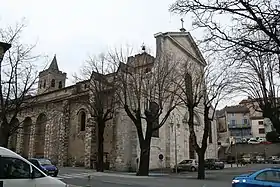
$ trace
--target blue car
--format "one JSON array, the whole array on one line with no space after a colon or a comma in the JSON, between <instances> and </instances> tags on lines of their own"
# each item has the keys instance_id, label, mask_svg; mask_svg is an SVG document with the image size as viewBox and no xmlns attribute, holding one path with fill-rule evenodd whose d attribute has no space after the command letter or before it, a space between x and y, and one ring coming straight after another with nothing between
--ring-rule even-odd
<instances>
[{"instance_id":1,"label":"blue car","mask_svg":"<svg viewBox=\"0 0 280 187\"><path fill-rule=\"evenodd\" d=\"M232 183L232 187L276 187L280 187L280 168L278 167L274 167L270 168L266 168L255 172L250 174L244 174L233 178Z\"/></svg>"},{"instance_id":2,"label":"blue car","mask_svg":"<svg viewBox=\"0 0 280 187\"><path fill-rule=\"evenodd\" d=\"M30 159L29 160L29 161L41 170L46 174L52 176L57 177L59 171L57 167L51 163L51 161L47 159L43 158L32 158Z\"/></svg>"}]
</instances>

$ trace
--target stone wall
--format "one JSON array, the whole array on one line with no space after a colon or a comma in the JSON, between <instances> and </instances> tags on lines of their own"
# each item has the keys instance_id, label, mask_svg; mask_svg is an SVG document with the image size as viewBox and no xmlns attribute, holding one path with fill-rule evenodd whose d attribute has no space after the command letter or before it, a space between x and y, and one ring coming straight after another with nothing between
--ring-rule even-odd
<instances>
[{"instance_id":1,"label":"stone wall","mask_svg":"<svg viewBox=\"0 0 280 187\"><path fill-rule=\"evenodd\" d=\"M238 155L242 154L257 153L266 153L266 156L280 155L280 144L278 143L274 143L276 144L267 144L269 145L263 144L237 144L232 146L230 150L231 150L231 155L234 156L236 155L236 151Z\"/></svg>"}]
</instances>

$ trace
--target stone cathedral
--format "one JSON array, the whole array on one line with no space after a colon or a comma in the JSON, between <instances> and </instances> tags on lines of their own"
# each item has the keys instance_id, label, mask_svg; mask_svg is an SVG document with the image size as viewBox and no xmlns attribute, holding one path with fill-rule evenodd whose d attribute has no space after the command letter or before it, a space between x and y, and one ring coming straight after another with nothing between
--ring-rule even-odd
<instances>
[{"instance_id":1,"label":"stone cathedral","mask_svg":"<svg viewBox=\"0 0 280 187\"><path fill-rule=\"evenodd\" d=\"M89 101L90 94L89 89L89 80L83 81L67 87L65 86L66 74L59 69L57 58L55 55L47 70L39 72L39 79L37 95L31 98L33 100L32 105L22 109L14 123L21 123L21 127L16 134L10 137L9 143L9 147L25 157L46 157L61 166L91 167L91 163L95 160L97 147L96 142L96 130L94 120L90 118L89 112L84 104ZM123 110L118 110L113 119L107 122L104 135L104 160L109 163L109 169L123 171L136 170L137 166L137 159L140 154L139 144L135 127L130 119ZM152 138L150 164L150 168L173 167L175 163L175 139L176 137L177 157L178 163L184 159L196 158L195 151L189 143L189 137L188 126L185 119L187 115L186 109L181 109L180 113L175 109L163 127L159 129L158 136ZM189 32L181 29L181 32L173 32L159 33L155 34L157 53L168 51L179 57L187 57L199 66L205 66L206 63L192 37ZM216 158L218 150L216 124L214 120L210 129L208 148L206 154L206 158ZM195 117L197 139L201 142L203 130L203 116L198 111ZM142 53L130 58L136 59L148 53ZM165 156L161 162L159 159L159 153ZM158 58L153 56L149 55L150 58Z\"/></svg>"}]
</instances>

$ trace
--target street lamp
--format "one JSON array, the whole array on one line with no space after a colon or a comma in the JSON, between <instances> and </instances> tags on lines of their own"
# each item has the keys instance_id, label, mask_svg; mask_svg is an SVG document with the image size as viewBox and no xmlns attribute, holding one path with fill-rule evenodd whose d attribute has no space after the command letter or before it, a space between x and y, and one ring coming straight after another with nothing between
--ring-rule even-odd
<instances>
[{"instance_id":1,"label":"street lamp","mask_svg":"<svg viewBox=\"0 0 280 187\"><path fill-rule=\"evenodd\" d=\"M177 169L177 128L181 127L180 126L180 125L178 122L176 125L172 122L171 121L170 125L173 133L173 128L174 126L174 131L175 145L175 172L177 173L178 172Z\"/></svg>"},{"instance_id":2,"label":"street lamp","mask_svg":"<svg viewBox=\"0 0 280 187\"><path fill-rule=\"evenodd\" d=\"M0 62L2 62L4 55L7 50L9 50L9 49L11 46L12 45L7 43L1 42L0 43Z\"/></svg>"}]
</instances>

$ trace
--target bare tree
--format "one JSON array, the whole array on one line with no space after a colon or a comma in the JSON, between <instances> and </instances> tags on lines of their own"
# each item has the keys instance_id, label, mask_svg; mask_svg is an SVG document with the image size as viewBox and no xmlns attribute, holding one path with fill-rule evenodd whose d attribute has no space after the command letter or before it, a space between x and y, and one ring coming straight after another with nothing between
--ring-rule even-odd
<instances>
[{"instance_id":1,"label":"bare tree","mask_svg":"<svg viewBox=\"0 0 280 187\"><path fill-rule=\"evenodd\" d=\"M249 107L254 107L253 109L258 112L262 112L264 118L269 118L278 133L280 133L280 129L279 102L279 82L278 65L278 55L271 53L267 53L265 54L258 51L249 51L245 49L238 48L238 62L236 62L234 66L239 75L235 77L237 81L234 85L239 91L247 94L251 98Z\"/></svg>"},{"instance_id":2,"label":"bare tree","mask_svg":"<svg viewBox=\"0 0 280 187\"><path fill-rule=\"evenodd\" d=\"M252 99L252 102L257 102L263 113L263 117L269 118L278 132L280 133L278 105L277 98L278 86L276 85L280 67L280 52L279 48L280 40L280 5L279 1L269 0L268 1L254 0L247 1L243 0L221 0L217 1L189 0L178 0L170 7L170 11L181 14L190 14L194 16L193 24L195 28L203 28L207 33L202 41L206 51L211 51L216 57L218 52L223 59L223 64L234 65L234 68L240 73L237 77L239 80L235 86L243 93L247 93Z\"/></svg>"},{"instance_id":3,"label":"bare tree","mask_svg":"<svg viewBox=\"0 0 280 187\"><path fill-rule=\"evenodd\" d=\"M39 56L33 56L32 51L35 47L34 45L30 46L22 44L20 38L21 40L21 34L25 27L25 23L19 23L14 27L10 26L4 29L0 29L0 40L7 43L9 43L13 46L7 52L0 65L0 83L1 81L0 90L0 120L1 124L0 131L0 146L7 147L9 138L12 134L16 133L21 126L21 122L17 123L15 122L20 111L23 106L27 106L26 99L30 97L34 92L34 85L36 84L37 76L36 68L34 62L37 61Z\"/></svg>"},{"instance_id":4,"label":"bare tree","mask_svg":"<svg viewBox=\"0 0 280 187\"><path fill-rule=\"evenodd\" d=\"M110 63L106 60L106 56L103 54L98 55L100 56L89 57L81 71L82 79L89 80L89 84L88 88L90 92L90 97L89 102L85 103L90 113L91 117L93 117L97 125L97 137L98 143L97 158L97 163L96 167L97 171L102 172L104 171L104 159L103 161L104 153L104 132L106 125L107 121L112 120L115 108L115 88L116 70L114 64ZM76 80L82 80L76 74L75 77Z\"/></svg>"},{"instance_id":5,"label":"bare tree","mask_svg":"<svg viewBox=\"0 0 280 187\"><path fill-rule=\"evenodd\" d=\"M145 176L149 174L150 147L152 136L159 137L159 130L165 123L173 109L179 104L175 94L176 90L176 85L173 83L176 75L175 72L176 63L172 57L166 56L156 59L144 51L142 53L135 56L129 56L130 52L130 49L125 54L122 49L110 53L112 62L119 64L118 81L117 92L120 103L129 117L133 122L137 130L138 138L140 146L140 164L138 170L137 175Z\"/></svg>"},{"instance_id":6,"label":"bare tree","mask_svg":"<svg viewBox=\"0 0 280 187\"><path fill-rule=\"evenodd\" d=\"M217 106L221 100L225 98L229 93L227 90L230 84L231 79L229 78L231 77L227 68L223 68L214 63L208 64L204 67L196 64L190 60L186 60L182 65L179 72L177 73L181 75L180 80L175 81L183 94L179 95L180 98L183 102L188 112L188 117L187 122L189 127L190 137L190 143L195 150L198 156L198 179L205 179L205 167L204 160L206 149L207 149L209 133L211 132L211 126ZM203 133L202 137L197 137L195 130L195 118L196 114L202 114L203 118L204 126ZM202 142L199 146L198 138L202 138Z\"/></svg>"},{"instance_id":7,"label":"bare tree","mask_svg":"<svg viewBox=\"0 0 280 187\"><path fill-rule=\"evenodd\" d=\"M280 2L276 0L220 0L212 0L208 1L200 0L178 0L170 6L170 11L180 14L190 14L194 16L193 26L196 28L203 28L208 32L205 36L205 42L211 42L219 50L226 50L237 45L241 47L256 51L280 54L279 48L280 46ZM261 40L251 37L257 34L264 34L265 37Z\"/></svg>"}]
</instances>

